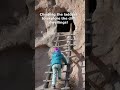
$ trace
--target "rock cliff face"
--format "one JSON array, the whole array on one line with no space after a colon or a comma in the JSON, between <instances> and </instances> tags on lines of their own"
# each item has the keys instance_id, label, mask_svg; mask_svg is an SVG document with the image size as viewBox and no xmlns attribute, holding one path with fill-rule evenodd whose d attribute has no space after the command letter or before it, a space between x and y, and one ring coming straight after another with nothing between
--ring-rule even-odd
<instances>
[{"instance_id":1,"label":"rock cliff face","mask_svg":"<svg viewBox=\"0 0 120 90\"><path fill-rule=\"evenodd\" d=\"M4 22L1 22L0 28L1 26L0 35L0 42L1 42L0 46L0 50L2 50L6 48L6 47L15 46L16 44L20 45L19 44L27 43L25 44L31 45L31 47L35 47L33 46L34 42L34 30L33 32L34 28L34 24L33 26L34 20L34 6L30 3L33 3L33 1L26 1L26 2L23 0L22 1L17 3L18 2L13 0L9 6L7 7L11 7L11 5L13 9L11 10L9 14L7 14L9 10L5 10L7 9L5 8L2 10L3 14L1 19L0 17L0 21L4 20ZM18 4L12 5L14 2ZM22 9L24 9L24 13L23 11ZM18 5L22 4L21 5L21 6Z\"/></svg>"},{"instance_id":2,"label":"rock cliff face","mask_svg":"<svg viewBox=\"0 0 120 90\"><path fill-rule=\"evenodd\" d=\"M119 82L120 72L120 53L119 55L120 51L120 22L119 24L120 18L119 20L120 12L120 1L118 0L96 0L97 2L97 6L94 12L92 17L92 21L95 22L92 26L93 26L93 32L94 36L92 38L93 42L93 46L98 46L95 48L93 48L92 52L93 52L95 56L99 57L100 60L105 64L107 68L112 69L111 72L112 75L111 75L114 80L109 82L103 86L104 90L119 90L120 88ZM104 80L103 76L97 73L95 75L94 73L92 80L97 84ZM89 65L94 67L90 67L93 71L96 67L97 70L96 66L93 65L93 63ZM96 76L100 76L101 78L96 79L98 81L94 81L96 80L94 79L98 77ZM116 78L118 80L115 80L115 76ZM93 88L90 90L94 90ZM89 66L88 63L87 65ZM113 75L114 73L114 77Z\"/></svg>"},{"instance_id":3,"label":"rock cliff face","mask_svg":"<svg viewBox=\"0 0 120 90\"><path fill-rule=\"evenodd\" d=\"M83 72L84 74L84 68L80 67L85 65L84 59L85 49L84 43L85 45L85 22L84 24L85 18L85 1L81 0L45 0L39 0L37 1L36 2L36 6L35 8L37 13L36 14L36 24L35 35L36 39L35 42L35 46L39 48L36 48L35 65L36 73L35 71L35 75L36 89L38 86L42 86L43 84L42 80L45 79L45 76L43 76L44 71L47 71L46 65L49 63L49 58L47 52L48 54L49 50L53 45L52 41L54 40L55 35L57 32L57 25L55 24L48 24L48 22L44 20L44 21L40 18L43 18L39 16L39 13L49 13L47 12L56 13L60 13L64 12L77 13L77 15L73 20L75 27L75 29L73 33L75 34L75 40L77 40L73 43L76 45L73 50L72 55L76 57L72 58L73 64L72 62L71 68L72 72L71 73L71 83L71 87L73 83L74 89L75 90L84 90L83 83L85 78ZM48 7L49 5L49 9ZM44 50L44 54L43 52Z\"/></svg>"},{"instance_id":4,"label":"rock cliff face","mask_svg":"<svg viewBox=\"0 0 120 90\"><path fill-rule=\"evenodd\" d=\"M105 62L107 64L113 64L114 67L118 67L119 66L119 62L120 54L119 56L120 36L120 32L119 27L120 29L120 24L118 23L120 20L118 17L119 17L120 13L119 0L113 0L115 1L109 0L110 1L106 0L105 1L105 2L100 1L98 0L98 4L96 9L93 15L93 21L95 21L97 22L93 25L95 37L93 37L93 45L98 45L98 47L94 48L93 51L96 56L100 56L104 63ZM119 69L117 68L116 68L119 73L120 73Z\"/></svg>"},{"instance_id":5,"label":"rock cliff face","mask_svg":"<svg viewBox=\"0 0 120 90\"><path fill-rule=\"evenodd\" d=\"M32 85L33 77L32 79L33 74L32 67L32 63L33 59L34 51L32 48L34 47L34 11L33 13L34 7L34 2L31 0L26 0L26 3L25 0L10 0L12 1L6 0L7 1L1 0L0 7L0 13L1 11L0 20L0 80L1 78L0 85L0 89L5 90L9 89L10 90L32 90Z\"/></svg>"}]
</instances>

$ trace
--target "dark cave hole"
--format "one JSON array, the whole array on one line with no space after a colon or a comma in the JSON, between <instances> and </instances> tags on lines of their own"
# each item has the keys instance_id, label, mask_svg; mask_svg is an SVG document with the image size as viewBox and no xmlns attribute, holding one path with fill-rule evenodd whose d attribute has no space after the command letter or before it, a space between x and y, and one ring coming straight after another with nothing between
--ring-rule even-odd
<instances>
[{"instance_id":1,"label":"dark cave hole","mask_svg":"<svg viewBox=\"0 0 120 90\"><path fill-rule=\"evenodd\" d=\"M58 16L58 18L62 18L61 19L57 21L63 22L67 22L67 24L62 25L64 24L57 24L57 32L69 32L70 30L70 24L72 24L72 31L76 30L75 29L75 26L73 20L71 19L70 21L68 18L72 18L72 16L65 16L65 14L71 14L68 12L64 12L60 14L63 14L63 16ZM60 20L63 18L67 18L68 19L66 20Z\"/></svg>"},{"instance_id":2,"label":"dark cave hole","mask_svg":"<svg viewBox=\"0 0 120 90\"><path fill-rule=\"evenodd\" d=\"M97 1L95 0L90 0L89 3L89 13L91 14L95 11L97 3Z\"/></svg>"},{"instance_id":3,"label":"dark cave hole","mask_svg":"<svg viewBox=\"0 0 120 90\"><path fill-rule=\"evenodd\" d=\"M12 90L33 90L34 88L34 71L32 65L33 61L34 51L29 45L21 45L17 46L11 47L4 49L6 50L0 51L0 89L3 90L9 90L7 89Z\"/></svg>"}]
</instances>

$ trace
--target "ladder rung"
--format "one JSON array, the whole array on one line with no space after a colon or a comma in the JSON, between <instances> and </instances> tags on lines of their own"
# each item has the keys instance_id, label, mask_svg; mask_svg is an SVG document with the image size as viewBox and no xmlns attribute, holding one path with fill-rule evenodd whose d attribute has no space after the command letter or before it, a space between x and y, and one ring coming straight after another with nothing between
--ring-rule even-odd
<instances>
[{"instance_id":1,"label":"ladder rung","mask_svg":"<svg viewBox=\"0 0 120 90\"><path fill-rule=\"evenodd\" d=\"M61 88L61 90L69 90L71 88L69 87L63 87L65 88Z\"/></svg>"},{"instance_id":2,"label":"ladder rung","mask_svg":"<svg viewBox=\"0 0 120 90\"><path fill-rule=\"evenodd\" d=\"M69 34L71 35L56 35L56 37L65 36L76 36L73 34Z\"/></svg>"},{"instance_id":3,"label":"ladder rung","mask_svg":"<svg viewBox=\"0 0 120 90\"><path fill-rule=\"evenodd\" d=\"M52 80L43 80L43 82L52 82ZM61 79L61 81L69 81L69 79Z\"/></svg>"},{"instance_id":4,"label":"ladder rung","mask_svg":"<svg viewBox=\"0 0 120 90\"><path fill-rule=\"evenodd\" d=\"M52 80L43 80L43 82L52 82Z\"/></svg>"},{"instance_id":5,"label":"ladder rung","mask_svg":"<svg viewBox=\"0 0 120 90\"><path fill-rule=\"evenodd\" d=\"M66 51L61 51L62 53L65 52L71 52L73 50L64 50Z\"/></svg>"},{"instance_id":6,"label":"ladder rung","mask_svg":"<svg viewBox=\"0 0 120 90\"><path fill-rule=\"evenodd\" d=\"M50 64L46 66L52 66ZM63 64L61 65L65 65L67 64Z\"/></svg>"},{"instance_id":7,"label":"ladder rung","mask_svg":"<svg viewBox=\"0 0 120 90\"><path fill-rule=\"evenodd\" d=\"M73 39L67 39L69 40L65 39L63 40L54 41L52 42L57 42L68 41L76 41Z\"/></svg>"},{"instance_id":8,"label":"ladder rung","mask_svg":"<svg viewBox=\"0 0 120 90\"><path fill-rule=\"evenodd\" d=\"M89 43L86 43L85 46L91 46L93 44Z\"/></svg>"},{"instance_id":9,"label":"ladder rung","mask_svg":"<svg viewBox=\"0 0 120 90\"><path fill-rule=\"evenodd\" d=\"M52 47L64 47L73 46L77 46L73 44L68 44L70 45L67 45L55 46Z\"/></svg>"},{"instance_id":10,"label":"ladder rung","mask_svg":"<svg viewBox=\"0 0 120 90\"><path fill-rule=\"evenodd\" d=\"M48 74L50 73L51 74L54 72L48 72L50 71L44 73ZM70 71L63 71L60 73L65 73Z\"/></svg>"}]
</instances>

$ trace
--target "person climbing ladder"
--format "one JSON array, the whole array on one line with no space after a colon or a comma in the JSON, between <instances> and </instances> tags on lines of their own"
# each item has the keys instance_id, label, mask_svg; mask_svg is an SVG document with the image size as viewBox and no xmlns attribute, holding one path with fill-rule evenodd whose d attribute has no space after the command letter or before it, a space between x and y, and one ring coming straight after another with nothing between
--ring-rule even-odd
<instances>
[{"instance_id":1,"label":"person climbing ladder","mask_svg":"<svg viewBox=\"0 0 120 90\"><path fill-rule=\"evenodd\" d=\"M61 74L62 62L66 63L64 64L67 65L67 61L64 56L61 52L59 48L54 48L54 52L52 54L51 64L53 73L52 78L52 88L55 89L56 87L57 73L58 75L58 79L61 80Z\"/></svg>"}]
</instances>

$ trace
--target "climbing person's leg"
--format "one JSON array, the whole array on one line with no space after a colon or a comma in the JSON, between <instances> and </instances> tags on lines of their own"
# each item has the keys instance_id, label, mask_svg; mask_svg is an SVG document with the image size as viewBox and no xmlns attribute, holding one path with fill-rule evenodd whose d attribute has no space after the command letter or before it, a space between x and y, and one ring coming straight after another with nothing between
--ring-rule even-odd
<instances>
[{"instance_id":1,"label":"climbing person's leg","mask_svg":"<svg viewBox=\"0 0 120 90\"><path fill-rule=\"evenodd\" d=\"M58 67L58 78L60 81L61 77L61 65L59 63L57 67Z\"/></svg>"},{"instance_id":2,"label":"climbing person's leg","mask_svg":"<svg viewBox=\"0 0 120 90\"><path fill-rule=\"evenodd\" d=\"M55 63L52 67L53 74L52 75L52 86L55 87L57 74L57 68Z\"/></svg>"}]
</instances>

